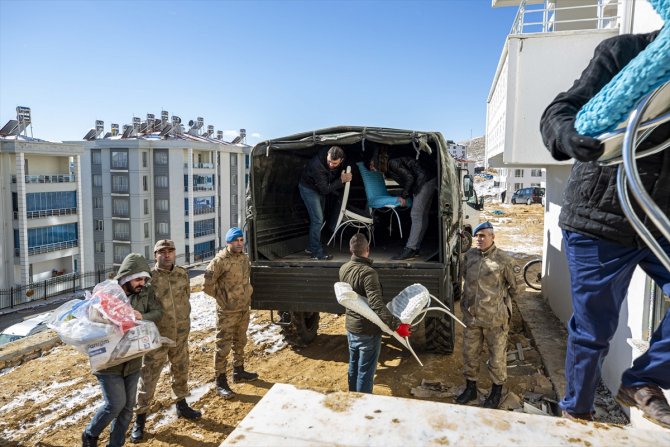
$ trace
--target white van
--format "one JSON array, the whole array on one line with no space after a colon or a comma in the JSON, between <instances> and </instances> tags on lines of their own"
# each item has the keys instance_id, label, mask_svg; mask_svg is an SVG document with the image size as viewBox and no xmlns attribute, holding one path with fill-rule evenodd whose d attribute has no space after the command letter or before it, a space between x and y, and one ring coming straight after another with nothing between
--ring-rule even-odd
<instances>
[{"instance_id":1,"label":"white van","mask_svg":"<svg viewBox=\"0 0 670 447\"><path fill-rule=\"evenodd\" d=\"M48 329L47 325L47 321L51 315L51 312L44 313L17 323L5 329L0 335L0 345L15 341L28 336L33 335Z\"/></svg>"}]
</instances>

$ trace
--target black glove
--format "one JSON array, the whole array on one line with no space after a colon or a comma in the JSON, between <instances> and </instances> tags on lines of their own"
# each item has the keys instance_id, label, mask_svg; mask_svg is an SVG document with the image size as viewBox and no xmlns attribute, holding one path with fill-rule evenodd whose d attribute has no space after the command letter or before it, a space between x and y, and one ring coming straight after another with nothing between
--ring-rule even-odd
<instances>
[{"instance_id":1,"label":"black glove","mask_svg":"<svg viewBox=\"0 0 670 447\"><path fill-rule=\"evenodd\" d=\"M561 151L566 155L579 161L586 162L598 159L604 153L604 145L600 140L577 133L574 127L574 122L570 121L561 126L559 133L559 144Z\"/></svg>"}]
</instances>

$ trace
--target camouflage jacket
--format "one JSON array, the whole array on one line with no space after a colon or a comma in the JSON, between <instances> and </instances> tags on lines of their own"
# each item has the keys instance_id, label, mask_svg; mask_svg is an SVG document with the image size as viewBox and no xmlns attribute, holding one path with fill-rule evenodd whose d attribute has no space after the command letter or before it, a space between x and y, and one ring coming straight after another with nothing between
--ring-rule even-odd
<instances>
[{"instance_id":1,"label":"camouflage jacket","mask_svg":"<svg viewBox=\"0 0 670 447\"><path fill-rule=\"evenodd\" d=\"M231 312L247 310L250 306L250 302L253 289L250 283L250 276L251 266L248 256L244 253L232 254L227 247L221 250L209 264L206 269L204 277L204 292L216 299L217 307L221 310Z\"/></svg>"},{"instance_id":2,"label":"camouflage jacket","mask_svg":"<svg viewBox=\"0 0 670 447\"><path fill-rule=\"evenodd\" d=\"M190 282L187 271L183 268L175 265L171 271L160 269L156 266L151 269L152 283L156 299L161 305L163 309L163 317L157 324L161 336L177 341L177 334L188 334L190 331Z\"/></svg>"},{"instance_id":3,"label":"camouflage jacket","mask_svg":"<svg viewBox=\"0 0 670 447\"><path fill-rule=\"evenodd\" d=\"M461 306L465 324L469 326L486 327L493 327L504 326L508 324L512 313L512 299L519 293L514 268L514 261L504 252L493 245L488 251L484 252L476 248L472 248L465 254L464 265L464 289L461 301Z\"/></svg>"}]
</instances>

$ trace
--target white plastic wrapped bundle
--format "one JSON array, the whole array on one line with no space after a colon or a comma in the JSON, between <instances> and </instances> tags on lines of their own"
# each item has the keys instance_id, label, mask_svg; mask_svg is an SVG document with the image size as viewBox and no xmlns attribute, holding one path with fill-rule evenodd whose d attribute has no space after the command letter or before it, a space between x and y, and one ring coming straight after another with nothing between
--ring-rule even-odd
<instances>
[{"instance_id":1,"label":"white plastic wrapped bundle","mask_svg":"<svg viewBox=\"0 0 670 447\"><path fill-rule=\"evenodd\" d=\"M413 284L404 289L386 305L391 313L403 323L408 324L412 324L414 320L430 303L430 294L426 288L420 284Z\"/></svg>"},{"instance_id":2,"label":"white plastic wrapped bundle","mask_svg":"<svg viewBox=\"0 0 670 447\"><path fill-rule=\"evenodd\" d=\"M355 312L364 317L379 327L384 332L392 336L403 346L409 350L420 365L423 366L423 364L412 349L408 339L400 336L396 332L389 328L369 306L367 299L357 294L348 283L342 282L335 282L334 287L336 297L339 303L346 308Z\"/></svg>"}]
</instances>

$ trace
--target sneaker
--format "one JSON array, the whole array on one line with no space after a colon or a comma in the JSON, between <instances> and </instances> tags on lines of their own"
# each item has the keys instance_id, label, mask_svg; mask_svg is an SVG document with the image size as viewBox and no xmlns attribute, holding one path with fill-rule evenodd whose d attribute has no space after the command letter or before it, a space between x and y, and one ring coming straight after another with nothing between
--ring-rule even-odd
<instances>
[{"instance_id":1,"label":"sneaker","mask_svg":"<svg viewBox=\"0 0 670 447\"><path fill-rule=\"evenodd\" d=\"M573 420L592 421L594 420L593 415L594 414L588 413L570 413L564 410L560 410L562 411L562 417Z\"/></svg>"},{"instance_id":2,"label":"sneaker","mask_svg":"<svg viewBox=\"0 0 670 447\"><path fill-rule=\"evenodd\" d=\"M309 259L314 260L328 260L332 259L332 255L329 255L325 254L323 255L317 256L313 256Z\"/></svg>"},{"instance_id":3,"label":"sneaker","mask_svg":"<svg viewBox=\"0 0 670 447\"><path fill-rule=\"evenodd\" d=\"M632 388L621 385L615 399L621 404L628 407L636 407L643 412L643 416L650 421L666 428L670 428L670 407L661 389L656 384L649 384Z\"/></svg>"},{"instance_id":4,"label":"sneaker","mask_svg":"<svg viewBox=\"0 0 670 447\"><path fill-rule=\"evenodd\" d=\"M418 251L410 248L408 247L404 247L400 254L391 258L393 260L410 260L416 258L418 254Z\"/></svg>"}]
</instances>

